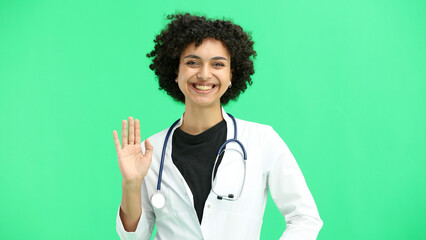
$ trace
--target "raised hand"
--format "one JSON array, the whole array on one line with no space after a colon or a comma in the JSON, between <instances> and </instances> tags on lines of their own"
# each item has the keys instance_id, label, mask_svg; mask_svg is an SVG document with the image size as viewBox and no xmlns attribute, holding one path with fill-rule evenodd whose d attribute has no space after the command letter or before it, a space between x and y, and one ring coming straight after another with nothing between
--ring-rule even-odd
<instances>
[{"instance_id":1,"label":"raised hand","mask_svg":"<svg viewBox=\"0 0 426 240\"><path fill-rule=\"evenodd\" d=\"M148 139L145 140L145 154L142 153L141 144L140 127L140 123L137 118L133 123L133 118L129 116L129 136L127 136L127 121L125 120L122 121L122 131L121 135L122 143L121 147L117 131L115 130L113 131L113 135L118 158L118 162L119 166L123 179L123 184L131 186L140 186L142 182L148 171L151 162L152 156L153 148Z\"/></svg>"}]
</instances>

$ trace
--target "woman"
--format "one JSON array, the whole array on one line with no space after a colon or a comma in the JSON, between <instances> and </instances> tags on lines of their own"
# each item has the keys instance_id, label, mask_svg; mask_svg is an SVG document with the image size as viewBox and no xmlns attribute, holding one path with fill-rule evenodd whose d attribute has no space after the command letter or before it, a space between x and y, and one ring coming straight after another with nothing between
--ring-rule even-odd
<instances>
[{"instance_id":1,"label":"woman","mask_svg":"<svg viewBox=\"0 0 426 240\"><path fill-rule=\"evenodd\" d=\"M169 15L170 24L155 38L155 49L147 56L154 58L150 67L158 77L160 87L176 100L185 103L185 113L171 127L152 136L141 143L139 121L129 117L129 136L127 136L127 121L122 122L122 147L116 131L113 132L122 178L122 199L117 218L117 231L121 239L150 239L155 223L157 227L156 239L259 239L264 210L269 190L275 203L285 217L287 226L282 239L315 239L322 225L316 206L298 166L284 142L270 126L236 119L226 113L222 106L235 99L252 83L251 76L254 72L252 58L256 56L251 38L241 27L229 21L213 20L187 14ZM226 140L231 141L222 147Z\"/></svg>"}]
</instances>

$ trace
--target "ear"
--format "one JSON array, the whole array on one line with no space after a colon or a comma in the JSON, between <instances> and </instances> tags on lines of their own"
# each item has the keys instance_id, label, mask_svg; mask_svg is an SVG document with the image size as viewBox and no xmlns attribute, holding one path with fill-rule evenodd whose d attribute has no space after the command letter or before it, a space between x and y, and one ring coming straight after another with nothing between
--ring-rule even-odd
<instances>
[{"instance_id":1,"label":"ear","mask_svg":"<svg viewBox=\"0 0 426 240\"><path fill-rule=\"evenodd\" d=\"M176 77L175 81L177 84L178 80L178 75L179 71L177 68L175 71Z\"/></svg>"}]
</instances>

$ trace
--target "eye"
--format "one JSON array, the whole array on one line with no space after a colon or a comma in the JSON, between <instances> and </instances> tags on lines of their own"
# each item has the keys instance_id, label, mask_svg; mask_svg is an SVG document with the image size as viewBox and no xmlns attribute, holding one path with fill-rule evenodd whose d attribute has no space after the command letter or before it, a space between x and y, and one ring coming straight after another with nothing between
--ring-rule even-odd
<instances>
[{"instance_id":1,"label":"eye","mask_svg":"<svg viewBox=\"0 0 426 240\"><path fill-rule=\"evenodd\" d=\"M195 61L191 60L187 62L186 61L186 65L193 66L195 66L199 64Z\"/></svg>"},{"instance_id":2,"label":"eye","mask_svg":"<svg viewBox=\"0 0 426 240\"><path fill-rule=\"evenodd\" d=\"M215 67L224 67L225 65L224 64L220 62L217 62L213 64Z\"/></svg>"}]
</instances>

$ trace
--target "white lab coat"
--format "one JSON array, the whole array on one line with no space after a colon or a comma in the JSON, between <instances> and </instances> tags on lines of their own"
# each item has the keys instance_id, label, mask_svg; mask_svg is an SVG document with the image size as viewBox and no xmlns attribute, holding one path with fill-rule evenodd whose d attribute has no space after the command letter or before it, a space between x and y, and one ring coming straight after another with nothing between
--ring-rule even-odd
<instances>
[{"instance_id":1,"label":"white lab coat","mask_svg":"<svg viewBox=\"0 0 426 240\"><path fill-rule=\"evenodd\" d=\"M150 239L155 223L157 227L156 240L191 239L222 240L226 239L239 240L259 239L265 206L269 190L276 205L285 218L287 226L280 239L291 240L305 240L316 239L317 235L323 224L320 218L313 198L307 186L304 178L293 156L284 142L270 126L236 119L238 135L237 139L243 143L247 153L245 184L240 198L236 201L218 200L214 193L210 192L205 204L202 222L200 226L193 204L193 196L189 187L171 159L172 145L172 133L168 141L162 179L161 191L166 198L166 206L162 209L153 209L149 198L156 192L157 181L163 144L168 128L148 138L154 147L152 163L142 185L142 214L135 232L126 232L117 213L116 230L121 239ZM217 172L215 190L218 194L229 193L237 194L241 187L243 176L241 161L232 153L227 151L224 156ZM227 140L234 137L234 126L232 121L222 108L222 113L227 125ZM237 145L228 145L226 149L231 149ZM175 129L183 123L181 118ZM144 143L141 144L144 152Z\"/></svg>"}]
</instances>

